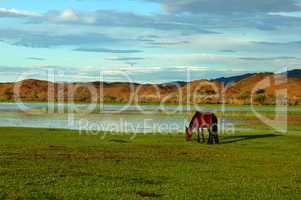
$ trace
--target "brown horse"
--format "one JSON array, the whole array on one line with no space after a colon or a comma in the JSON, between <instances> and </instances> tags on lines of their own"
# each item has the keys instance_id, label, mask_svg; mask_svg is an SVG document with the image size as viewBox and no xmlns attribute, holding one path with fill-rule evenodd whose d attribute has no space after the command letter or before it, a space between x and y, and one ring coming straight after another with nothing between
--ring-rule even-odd
<instances>
[{"instance_id":1,"label":"brown horse","mask_svg":"<svg viewBox=\"0 0 301 200\"><path fill-rule=\"evenodd\" d=\"M208 144L212 144L216 143L217 144L219 143L218 132L218 120L215 114L213 113L205 113L199 112L197 111L193 117L189 125L189 127L186 127L186 132L185 137L186 141L190 141L192 137L193 133L193 131L196 127L198 135L198 137L197 139L199 143L201 142L200 133L200 128L202 132L202 139L204 143L205 141L205 136L204 138L203 128L207 128L209 133Z\"/></svg>"}]
</instances>

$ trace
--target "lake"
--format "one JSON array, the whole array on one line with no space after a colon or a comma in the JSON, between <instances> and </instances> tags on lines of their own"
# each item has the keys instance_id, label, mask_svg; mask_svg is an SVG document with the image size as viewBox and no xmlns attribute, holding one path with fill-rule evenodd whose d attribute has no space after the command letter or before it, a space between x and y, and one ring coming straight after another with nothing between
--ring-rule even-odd
<instances>
[{"instance_id":1,"label":"lake","mask_svg":"<svg viewBox=\"0 0 301 200\"><path fill-rule=\"evenodd\" d=\"M127 106L110 104L101 105L91 104L93 105L84 104L53 104L49 105L46 103L27 103L23 104L11 103L0 103L0 127L24 127L47 128L56 128L82 130L92 133L96 131L105 131L123 133L166 133L183 132L185 127L191 118L194 110L217 112L249 112L253 109L249 106L226 106L226 108L216 105L202 105L198 107L188 106L174 106L144 105L139 106L131 105ZM239 120L227 117L219 117L223 127L226 125L234 125L236 126L248 123L242 119ZM256 107L257 112L272 112L275 108L266 106L264 107ZM301 108L289 108L289 112L299 112ZM54 109L56 112L49 112Z\"/></svg>"}]
</instances>

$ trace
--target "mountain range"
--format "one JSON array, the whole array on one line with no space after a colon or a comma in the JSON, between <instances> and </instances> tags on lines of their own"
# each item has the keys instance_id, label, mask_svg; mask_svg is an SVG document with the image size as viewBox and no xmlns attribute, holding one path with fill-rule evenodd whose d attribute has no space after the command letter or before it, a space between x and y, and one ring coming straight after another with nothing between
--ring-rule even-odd
<instances>
[{"instance_id":1,"label":"mountain range","mask_svg":"<svg viewBox=\"0 0 301 200\"><path fill-rule=\"evenodd\" d=\"M71 102L90 102L123 103L184 103L201 104L205 103L216 104L224 103L233 104L274 104L286 101L290 104L294 105L301 104L301 70L297 69L280 74L266 73L260 73L244 74L239 76L227 77L223 77L212 80L197 80L190 82L181 81L159 84L145 84L121 82L110 83L104 82L70 83L56 83L40 80L25 80L14 83L0 83L0 101L14 101L18 98L24 101L42 101Z\"/></svg>"}]
</instances>

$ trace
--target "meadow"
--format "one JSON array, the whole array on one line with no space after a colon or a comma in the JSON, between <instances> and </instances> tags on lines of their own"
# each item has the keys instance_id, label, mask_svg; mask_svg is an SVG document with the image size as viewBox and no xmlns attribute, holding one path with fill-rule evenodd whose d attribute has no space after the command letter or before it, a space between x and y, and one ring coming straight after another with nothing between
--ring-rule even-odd
<instances>
[{"instance_id":1,"label":"meadow","mask_svg":"<svg viewBox=\"0 0 301 200\"><path fill-rule=\"evenodd\" d=\"M301 199L301 193L301 138L298 130L292 130L287 134L279 134L272 130L248 131L238 131L235 135L223 136L221 145L213 145L199 144L195 141L185 142L182 135L176 134L165 134L139 135L131 141L129 135L108 135L104 138L104 133L92 135L80 134L76 131L59 129L10 128L2 127L0 131L0 199Z\"/></svg>"}]
</instances>

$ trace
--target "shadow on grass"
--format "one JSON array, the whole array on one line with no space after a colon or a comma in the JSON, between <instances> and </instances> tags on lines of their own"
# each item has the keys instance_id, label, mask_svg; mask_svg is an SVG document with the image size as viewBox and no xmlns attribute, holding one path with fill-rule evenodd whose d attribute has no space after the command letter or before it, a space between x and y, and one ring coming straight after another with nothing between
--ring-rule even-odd
<instances>
[{"instance_id":1,"label":"shadow on grass","mask_svg":"<svg viewBox=\"0 0 301 200\"><path fill-rule=\"evenodd\" d=\"M108 141L111 141L109 142L120 143L129 143L129 141L118 139L112 139Z\"/></svg>"},{"instance_id":2,"label":"shadow on grass","mask_svg":"<svg viewBox=\"0 0 301 200\"><path fill-rule=\"evenodd\" d=\"M242 141L249 140L264 138L269 138L281 136L282 135L270 134L258 134L256 135L243 135L231 136L223 138L223 142L222 140L221 144L228 144Z\"/></svg>"},{"instance_id":3,"label":"shadow on grass","mask_svg":"<svg viewBox=\"0 0 301 200\"><path fill-rule=\"evenodd\" d=\"M140 191L142 192L137 192L137 196L138 195L142 197L160 197L164 195L154 192L148 192Z\"/></svg>"}]
</instances>

